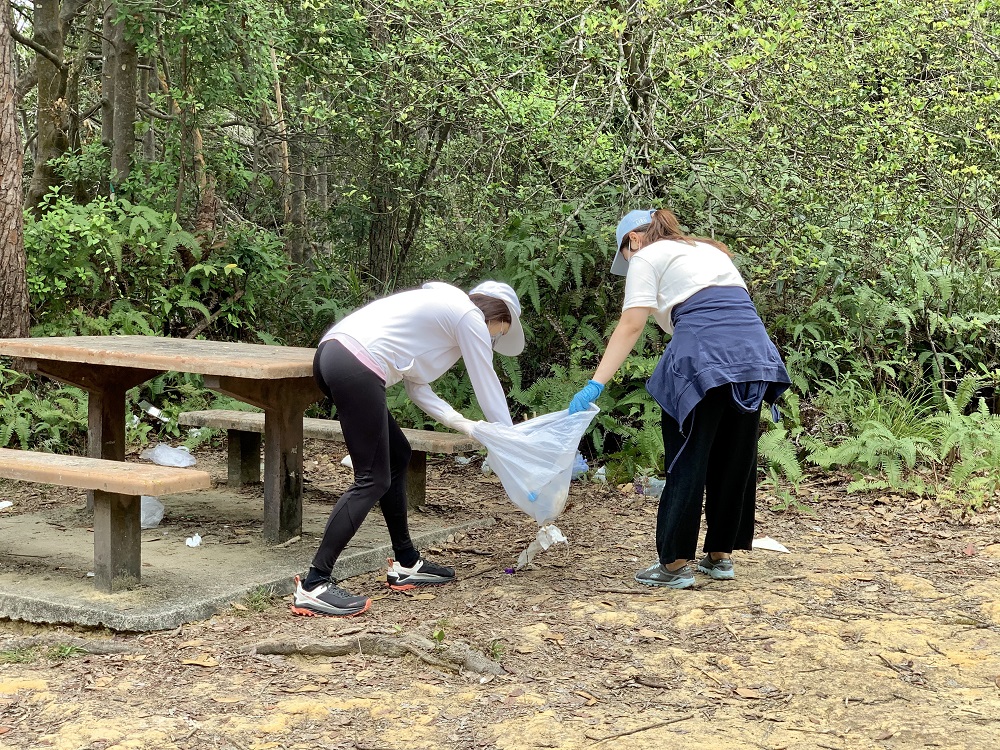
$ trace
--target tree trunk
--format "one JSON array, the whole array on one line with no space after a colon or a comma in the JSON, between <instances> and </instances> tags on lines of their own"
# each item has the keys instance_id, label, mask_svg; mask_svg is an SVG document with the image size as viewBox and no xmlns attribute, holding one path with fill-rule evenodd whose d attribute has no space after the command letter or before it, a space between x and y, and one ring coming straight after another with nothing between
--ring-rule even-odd
<instances>
[{"instance_id":1,"label":"tree trunk","mask_svg":"<svg viewBox=\"0 0 1000 750\"><path fill-rule=\"evenodd\" d=\"M112 186L117 185L125 181L130 174L135 146L135 134L138 58L136 46L126 29L125 20L114 25L112 35L116 51L116 63L113 70L112 105L114 116L112 129L111 168Z\"/></svg>"},{"instance_id":2,"label":"tree trunk","mask_svg":"<svg viewBox=\"0 0 1000 750\"><path fill-rule=\"evenodd\" d=\"M57 182L57 176L50 161L65 154L69 145L68 133L69 127L68 107L66 100L66 69L62 62L64 42L59 0L36 0L34 4L33 27L33 41L43 47L59 60L59 65L43 54L36 54L35 65L37 76L37 132L34 167L26 201L28 207L38 216L41 212L41 203L47 193Z\"/></svg>"},{"instance_id":3,"label":"tree trunk","mask_svg":"<svg viewBox=\"0 0 1000 750\"><path fill-rule=\"evenodd\" d=\"M10 33L13 23L10 2L3 0L0 4L0 337L24 337L28 335L28 302L26 278L26 262L23 231L22 178L22 156L15 101L15 73L13 43Z\"/></svg>"},{"instance_id":4,"label":"tree trunk","mask_svg":"<svg viewBox=\"0 0 1000 750\"><path fill-rule=\"evenodd\" d=\"M305 173L307 169L306 150L302 142L303 135L291 136L290 149L290 155L292 167L290 177L290 202L289 221L286 225L286 249L292 262L303 265L308 259L306 236L306 206Z\"/></svg>"},{"instance_id":5,"label":"tree trunk","mask_svg":"<svg viewBox=\"0 0 1000 750\"><path fill-rule=\"evenodd\" d=\"M117 62L116 48L113 38L113 30L116 11L116 7L112 0L104 0L102 23L101 120L101 144L110 152L113 141L113 131L114 111L113 106L114 94L115 70Z\"/></svg>"},{"instance_id":6,"label":"tree trunk","mask_svg":"<svg viewBox=\"0 0 1000 750\"><path fill-rule=\"evenodd\" d=\"M148 109L152 109L152 95L158 92L159 82L156 67L156 56L148 55L145 59L140 81L140 93L142 104ZM156 118L149 116L148 127L142 138L142 156L144 161L148 163L155 162L157 155Z\"/></svg>"}]
</instances>

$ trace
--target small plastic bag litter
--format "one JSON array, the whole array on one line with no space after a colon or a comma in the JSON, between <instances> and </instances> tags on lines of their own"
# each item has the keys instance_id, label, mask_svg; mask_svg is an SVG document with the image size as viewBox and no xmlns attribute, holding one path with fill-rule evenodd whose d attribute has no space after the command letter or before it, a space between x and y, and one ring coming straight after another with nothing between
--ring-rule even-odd
<instances>
[{"instance_id":1,"label":"small plastic bag litter","mask_svg":"<svg viewBox=\"0 0 1000 750\"><path fill-rule=\"evenodd\" d=\"M546 550L554 544L559 543L568 543L568 541L559 528L553 524L548 524L540 528L537 533L536 539L532 541L526 549L521 552L517 562L516 569L520 570L530 563L535 556L539 551Z\"/></svg>"},{"instance_id":2,"label":"small plastic bag litter","mask_svg":"<svg viewBox=\"0 0 1000 750\"><path fill-rule=\"evenodd\" d=\"M191 455L186 447L174 448L165 444L159 444L152 448L148 448L140 453L140 458L148 460L158 465L177 467L187 467L195 465L196 459Z\"/></svg>"},{"instance_id":3,"label":"small plastic bag litter","mask_svg":"<svg viewBox=\"0 0 1000 750\"><path fill-rule=\"evenodd\" d=\"M573 465L572 475L572 479L578 479L586 475L589 470L589 466L584 456L578 451L576 454Z\"/></svg>"},{"instance_id":4,"label":"small plastic bag litter","mask_svg":"<svg viewBox=\"0 0 1000 750\"><path fill-rule=\"evenodd\" d=\"M344 466L353 469L353 462L351 456L348 454L342 459L340 463Z\"/></svg>"},{"instance_id":5,"label":"small plastic bag litter","mask_svg":"<svg viewBox=\"0 0 1000 750\"><path fill-rule=\"evenodd\" d=\"M195 533L192 537L188 537L185 541L185 544L189 547L196 547L200 546L202 539L199 534Z\"/></svg>"},{"instance_id":6,"label":"small plastic bag litter","mask_svg":"<svg viewBox=\"0 0 1000 750\"><path fill-rule=\"evenodd\" d=\"M13 506L13 502L11 501L3 501L1 502L0 503L0 510L2 510Z\"/></svg>"},{"instance_id":7,"label":"small plastic bag litter","mask_svg":"<svg viewBox=\"0 0 1000 750\"><path fill-rule=\"evenodd\" d=\"M158 526L163 517L165 509L164 505L156 497L143 495L141 498L141 529L150 529Z\"/></svg>"},{"instance_id":8,"label":"small plastic bag litter","mask_svg":"<svg viewBox=\"0 0 1000 750\"><path fill-rule=\"evenodd\" d=\"M497 474L510 500L543 526L557 518L565 507L579 443L592 420L601 409L592 404L589 409L571 415L565 410L544 415L510 426L486 422L478 424L473 431L473 436L486 447L489 467Z\"/></svg>"}]
</instances>

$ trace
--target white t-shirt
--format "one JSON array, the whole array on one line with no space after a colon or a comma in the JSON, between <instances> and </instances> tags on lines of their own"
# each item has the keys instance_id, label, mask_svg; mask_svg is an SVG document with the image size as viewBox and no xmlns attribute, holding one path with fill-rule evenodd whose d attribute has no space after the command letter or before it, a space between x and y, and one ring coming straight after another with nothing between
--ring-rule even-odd
<instances>
[{"instance_id":1,"label":"white t-shirt","mask_svg":"<svg viewBox=\"0 0 1000 750\"><path fill-rule=\"evenodd\" d=\"M676 240L662 240L644 247L629 259L625 288L623 311L635 307L648 307L654 309L652 316L664 331L673 334L671 314L673 308L705 288L733 286L747 288L745 282L728 255L711 244L695 241L691 244Z\"/></svg>"},{"instance_id":2,"label":"white t-shirt","mask_svg":"<svg viewBox=\"0 0 1000 750\"><path fill-rule=\"evenodd\" d=\"M320 343L340 334L348 336L362 346L385 373L387 387L402 381L409 397L431 417L442 423L461 415L430 388L429 384L449 370L461 357L464 361L478 401L487 420L511 426L512 422L503 390L493 366L493 351L489 331L482 312L462 289L440 282L429 282L420 289L403 292L379 299L350 314L326 332Z\"/></svg>"}]
</instances>

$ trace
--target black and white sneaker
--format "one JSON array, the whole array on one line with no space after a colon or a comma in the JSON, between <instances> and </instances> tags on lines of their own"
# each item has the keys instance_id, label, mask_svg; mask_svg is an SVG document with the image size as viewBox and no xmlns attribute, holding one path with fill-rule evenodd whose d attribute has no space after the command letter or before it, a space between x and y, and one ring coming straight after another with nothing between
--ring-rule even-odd
<instances>
[{"instance_id":1,"label":"black and white sneaker","mask_svg":"<svg viewBox=\"0 0 1000 750\"><path fill-rule=\"evenodd\" d=\"M303 616L352 616L362 614L371 606L371 598L355 595L334 585L331 581L324 582L309 590L304 588L299 576L295 576L296 587L291 608L292 614Z\"/></svg>"},{"instance_id":2,"label":"black and white sneaker","mask_svg":"<svg viewBox=\"0 0 1000 750\"><path fill-rule=\"evenodd\" d=\"M456 579L454 569L433 563L421 558L411 567L405 567L391 559L388 559L387 584L391 589L398 591L404 591L419 587L448 584Z\"/></svg>"}]
</instances>

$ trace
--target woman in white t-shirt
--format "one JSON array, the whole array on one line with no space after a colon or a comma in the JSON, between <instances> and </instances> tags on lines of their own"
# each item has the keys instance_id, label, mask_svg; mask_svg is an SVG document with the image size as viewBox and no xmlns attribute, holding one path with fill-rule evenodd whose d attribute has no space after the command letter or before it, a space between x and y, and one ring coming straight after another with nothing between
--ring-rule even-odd
<instances>
[{"instance_id":1,"label":"woman in white t-shirt","mask_svg":"<svg viewBox=\"0 0 1000 750\"><path fill-rule=\"evenodd\" d=\"M650 315L672 337L646 388L663 409L662 426L667 474L659 505L656 534L658 560L634 576L642 585L687 588L695 584L694 574L687 562L695 560L703 497L706 522L705 554L696 569L718 580L735 578L731 554L734 549L751 549L755 510L757 445L761 404L771 402L773 418L778 419L773 405L790 383L782 359L768 336L726 246L714 240L684 235L675 216L668 209L631 211L617 227L617 252L610 271L626 277L624 310L593 378L571 401L569 413L586 409L600 394L632 350Z\"/></svg>"},{"instance_id":2,"label":"woman in white t-shirt","mask_svg":"<svg viewBox=\"0 0 1000 750\"><path fill-rule=\"evenodd\" d=\"M410 457L410 446L386 406L386 388L402 381L409 397L437 422L469 435L475 425L435 394L429 385L462 358L487 421L512 425L505 395L493 366L493 351L512 356L520 355L525 342L518 296L508 284L488 280L467 293L453 286L438 282L380 299L348 315L324 334L313 361L316 383L335 405L356 478L334 506L305 581L297 579L292 611L301 615L351 616L365 611L372 601L367 597L354 595L332 584L331 572L339 556L376 502L380 505L394 550L389 562L387 584L396 591L454 581L455 570L423 559L412 543L407 524L406 475Z\"/></svg>"}]
</instances>

